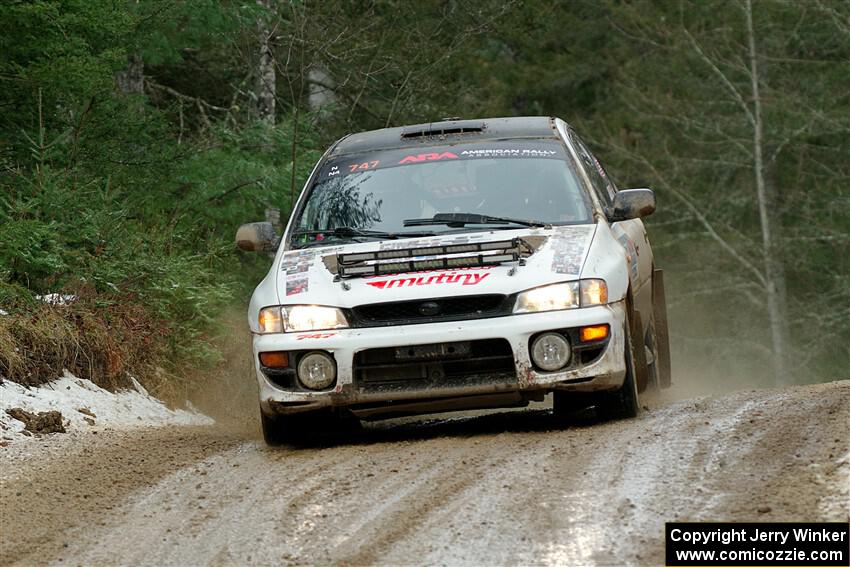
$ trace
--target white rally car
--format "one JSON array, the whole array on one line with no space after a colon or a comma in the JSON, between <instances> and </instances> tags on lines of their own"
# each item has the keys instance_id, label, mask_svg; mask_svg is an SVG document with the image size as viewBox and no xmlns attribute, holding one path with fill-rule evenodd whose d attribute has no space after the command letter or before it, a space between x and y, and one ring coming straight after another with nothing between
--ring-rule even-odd
<instances>
[{"instance_id":1,"label":"white rally car","mask_svg":"<svg viewBox=\"0 0 850 567\"><path fill-rule=\"evenodd\" d=\"M553 391L556 416L592 408L603 418L630 417L639 412L638 393L647 388L669 386L670 368L663 286L641 218L653 212L656 200L651 189L618 190L594 155L565 122L547 116L439 122L353 134L336 142L316 164L280 239L268 222L243 225L236 236L242 250L277 251L272 267L251 298L249 316L265 441L275 444L345 427L359 420L465 409L522 406Z\"/></svg>"}]
</instances>

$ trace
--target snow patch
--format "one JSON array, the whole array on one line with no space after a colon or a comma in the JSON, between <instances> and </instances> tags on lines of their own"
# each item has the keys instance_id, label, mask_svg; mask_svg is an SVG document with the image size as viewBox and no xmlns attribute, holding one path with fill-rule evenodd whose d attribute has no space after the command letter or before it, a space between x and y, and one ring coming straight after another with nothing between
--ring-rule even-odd
<instances>
[{"instance_id":1,"label":"snow patch","mask_svg":"<svg viewBox=\"0 0 850 567\"><path fill-rule=\"evenodd\" d=\"M77 296L54 293L42 295L37 295L36 299L40 300L45 303L56 306L63 306L72 303L77 300Z\"/></svg>"},{"instance_id":2,"label":"snow patch","mask_svg":"<svg viewBox=\"0 0 850 567\"><path fill-rule=\"evenodd\" d=\"M78 378L65 370L63 377L38 387L29 388L7 380L0 384L0 434L4 441L17 441L27 439L22 422L9 416L5 410L18 407L30 412L57 410L62 413L64 424L68 431L81 431L97 429L103 426L114 427L129 427L175 425L211 425L214 421L187 404L187 409L170 409L147 392L135 379L131 379L134 389L113 393L99 387L89 380Z\"/></svg>"}]
</instances>

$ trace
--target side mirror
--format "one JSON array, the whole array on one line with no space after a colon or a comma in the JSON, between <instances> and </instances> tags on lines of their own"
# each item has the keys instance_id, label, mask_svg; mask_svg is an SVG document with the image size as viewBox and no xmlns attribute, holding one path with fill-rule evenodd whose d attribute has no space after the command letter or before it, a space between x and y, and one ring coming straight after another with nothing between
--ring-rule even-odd
<instances>
[{"instance_id":1,"label":"side mirror","mask_svg":"<svg viewBox=\"0 0 850 567\"><path fill-rule=\"evenodd\" d=\"M656 202L654 193L651 189L643 188L637 189L630 189L619 191L615 195L613 206L608 212L609 221L614 222L645 217L653 213L656 208Z\"/></svg>"},{"instance_id":2,"label":"side mirror","mask_svg":"<svg viewBox=\"0 0 850 567\"><path fill-rule=\"evenodd\" d=\"M268 222L255 222L241 225L237 231L236 236L236 247L244 251L262 252L275 251L279 245L280 239L275 232L272 223Z\"/></svg>"}]
</instances>

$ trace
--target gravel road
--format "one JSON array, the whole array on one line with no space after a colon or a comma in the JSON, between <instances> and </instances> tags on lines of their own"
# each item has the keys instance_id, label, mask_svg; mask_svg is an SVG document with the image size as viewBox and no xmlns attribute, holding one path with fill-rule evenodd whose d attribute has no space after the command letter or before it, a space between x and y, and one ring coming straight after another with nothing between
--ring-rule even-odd
<instances>
[{"instance_id":1,"label":"gravel road","mask_svg":"<svg viewBox=\"0 0 850 567\"><path fill-rule=\"evenodd\" d=\"M850 507L850 381L775 390L747 391L720 397L653 404L636 420L559 429L545 408L369 426L363 433L328 447L269 449L252 435L229 432L220 427L119 430L70 435L0 452L0 564L78 565L409 564L489 565L500 564L606 565L611 564L663 565L663 523L670 520L847 521Z\"/></svg>"}]
</instances>

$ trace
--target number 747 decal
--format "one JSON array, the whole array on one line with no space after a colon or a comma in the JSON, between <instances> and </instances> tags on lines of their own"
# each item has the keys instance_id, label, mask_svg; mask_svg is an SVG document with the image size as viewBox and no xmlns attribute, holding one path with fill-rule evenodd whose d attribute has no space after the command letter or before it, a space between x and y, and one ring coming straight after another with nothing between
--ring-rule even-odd
<instances>
[{"instance_id":1,"label":"number 747 decal","mask_svg":"<svg viewBox=\"0 0 850 567\"><path fill-rule=\"evenodd\" d=\"M329 338L338 334L335 332L326 332L324 333L303 334L296 336L297 340L314 339L320 339Z\"/></svg>"},{"instance_id":2,"label":"number 747 decal","mask_svg":"<svg viewBox=\"0 0 850 567\"><path fill-rule=\"evenodd\" d=\"M364 170L373 169L379 165L380 161L378 160L373 161L365 162L357 164L358 163L352 164L348 166L351 173Z\"/></svg>"}]
</instances>

